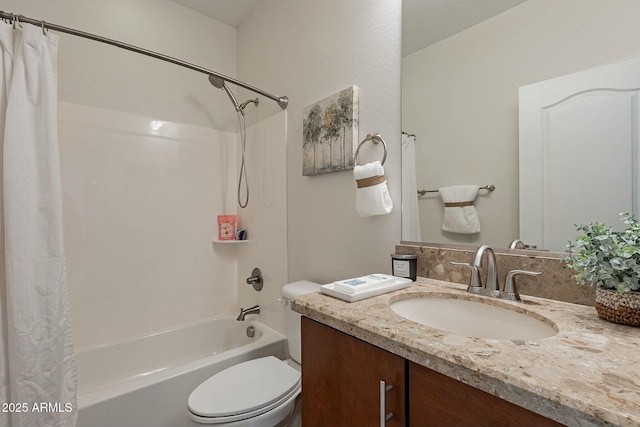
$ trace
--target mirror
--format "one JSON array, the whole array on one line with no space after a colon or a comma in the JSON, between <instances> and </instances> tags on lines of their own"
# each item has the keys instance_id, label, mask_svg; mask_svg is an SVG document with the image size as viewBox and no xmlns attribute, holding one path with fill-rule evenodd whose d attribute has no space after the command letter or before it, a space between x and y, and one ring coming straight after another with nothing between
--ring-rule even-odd
<instances>
[{"instance_id":1,"label":"mirror","mask_svg":"<svg viewBox=\"0 0 640 427\"><path fill-rule=\"evenodd\" d=\"M475 203L482 230L475 234L456 234L442 231L443 205L438 193L427 193L417 201L421 231L419 241L434 243L479 244L486 243L496 247L506 247L520 235L518 119L519 87L640 55L640 30L632 17L640 14L640 4L636 2L621 2L581 1L579 9L574 2L559 2L551 0L497 1L458 0L449 2L421 2L432 4L428 19L441 23L457 18L473 4L494 5L491 14L479 22L460 28L454 34L411 52L403 50L402 67L402 130L415 136L415 171L417 190L433 190L452 185L495 185L495 192L480 191ZM419 10L412 9L415 0L403 0L403 41L421 36L407 32L419 32L430 25ZM403 240L416 240L404 234L408 229L403 212ZM409 20L422 22L416 27L404 28ZM440 9L440 3L446 3L452 8ZM410 204L404 196L403 207ZM568 187L571 182L561 183Z\"/></svg>"}]
</instances>

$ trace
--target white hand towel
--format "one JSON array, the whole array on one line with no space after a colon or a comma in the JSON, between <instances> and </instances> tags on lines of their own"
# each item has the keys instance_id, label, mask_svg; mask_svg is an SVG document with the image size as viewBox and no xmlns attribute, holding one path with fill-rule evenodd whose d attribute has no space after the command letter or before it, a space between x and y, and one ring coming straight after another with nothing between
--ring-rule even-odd
<instances>
[{"instance_id":1,"label":"white hand towel","mask_svg":"<svg viewBox=\"0 0 640 427\"><path fill-rule=\"evenodd\" d=\"M477 185L461 185L457 186L452 186L439 189L439 193L445 205L442 229L448 232L462 234L474 234L480 232L480 225L479 218L473 203L477 196L479 188Z\"/></svg>"},{"instance_id":2,"label":"white hand towel","mask_svg":"<svg viewBox=\"0 0 640 427\"><path fill-rule=\"evenodd\" d=\"M382 215L390 213L393 207L393 203L389 194L386 179L384 175L384 169L380 161L376 161L360 166L354 166L353 173L357 183L356 198L356 210L361 217L366 217L378 215Z\"/></svg>"}]
</instances>

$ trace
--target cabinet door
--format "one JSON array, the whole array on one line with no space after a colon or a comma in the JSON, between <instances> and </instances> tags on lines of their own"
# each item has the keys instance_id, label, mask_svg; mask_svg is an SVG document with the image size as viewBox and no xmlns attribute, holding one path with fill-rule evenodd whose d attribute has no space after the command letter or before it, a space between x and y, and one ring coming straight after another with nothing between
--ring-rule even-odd
<instances>
[{"instance_id":1,"label":"cabinet door","mask_svg":"<svg viewBox=\"0 0 640 427\"><path fill-rule=\"evenodd\" d=\"M387 421L386 426L405 426L405 359L312 320L302 317L302 427L326 426L365 426L369 427L381 425L380 414L380 380L385 381L387 385L392 385L393 389L386 393L386 413L393 413L393 417Z\"/></svg>"},{"instance_id":2,"label":"cabinet door","mask_svg":"<svg viewBox=\"0 0 640 427\"><path fill-rule=\"evenodd\" d=\"M433 426L444 427L448 426L457 427L496 427L505 426L516 427L521 426L526 427L531 426L542 427L563 425L554 421L485 392L453 379L423 366L409 362L409 426L429 427Z\"/></svg>"}]
</instances>

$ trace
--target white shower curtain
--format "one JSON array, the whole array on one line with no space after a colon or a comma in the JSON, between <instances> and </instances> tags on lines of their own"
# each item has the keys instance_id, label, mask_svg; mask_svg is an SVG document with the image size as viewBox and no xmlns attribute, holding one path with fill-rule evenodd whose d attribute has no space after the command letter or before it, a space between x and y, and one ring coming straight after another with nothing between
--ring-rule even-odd
<instances>
[{"instance_id":1,"label":"white shower curtain","mask_svg":"<svg viewBox=\"0 0 640 427\"><path fill-rule=\"evenodd\" d=\"M27 24L14 26L0 21L0 47L2 51L2 67L0 71L0 136L3 149L2 169L4 253L5 271L1 292L0 319L2 330L0 370L0 403L5 404L0 412L0 426L74 426L76 422L76 383L75 360L72 346L63 245L61 185L57 135L57 35L50 33L45 35L41 28Z\"/></svg>"},{"instance_id":2,"label":"white shower curtain","mask_svg":"<svg viewBox=\"0 0 640 427\"><path fill-rule=\"evenodd\" d=\"M418 204L416 174L415 145L415 136L403 133L402 136L402 234L402 240L418 242L422 241L419 208Z\"/></svg>"}]
</instances>

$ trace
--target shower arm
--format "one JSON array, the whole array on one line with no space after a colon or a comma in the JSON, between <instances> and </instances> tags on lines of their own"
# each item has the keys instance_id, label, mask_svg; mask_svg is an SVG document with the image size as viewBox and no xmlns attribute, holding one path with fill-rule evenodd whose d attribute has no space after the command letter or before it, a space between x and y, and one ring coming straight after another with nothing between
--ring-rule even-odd
<instances>
[{"instance_id":1,"label":"shower arm","mask_svg":"<svg viewBox=\"0 0 640 427\"><path fill-rule=\"evenodd\" d=\"M219 79L259 94L276 102L282 109L286 109L288 102L288 96L276 96L243 82L208 69L159 53L104 37L40 20L33 19L22 15L17 15L0 10L0 19L21 23L26 23L42 27L43 32L47 29L73 35L107 44L175 64L210 76L214 76Z\"/></svg>"}]
</instances>

